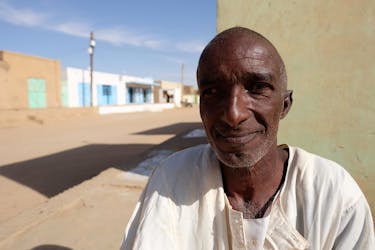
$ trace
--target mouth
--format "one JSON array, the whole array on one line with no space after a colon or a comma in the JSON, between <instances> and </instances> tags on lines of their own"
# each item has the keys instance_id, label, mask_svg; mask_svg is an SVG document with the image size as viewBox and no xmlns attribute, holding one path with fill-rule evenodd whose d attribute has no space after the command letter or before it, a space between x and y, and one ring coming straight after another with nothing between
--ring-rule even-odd
<instances>
[{"instance_id":1,"label":"mouth","mask_svg":"<svg viewBox=\"0 0 375 250\"><path fill-rule=\"evenodd\" d=\"M216 134L217 138L225 143L234 145L237 144L245 144L249 142L254 139L257 135L261 133L261 131L250 132L246 133L222 133L218 131L216 131Z\"/></svg>"}]
</instances>

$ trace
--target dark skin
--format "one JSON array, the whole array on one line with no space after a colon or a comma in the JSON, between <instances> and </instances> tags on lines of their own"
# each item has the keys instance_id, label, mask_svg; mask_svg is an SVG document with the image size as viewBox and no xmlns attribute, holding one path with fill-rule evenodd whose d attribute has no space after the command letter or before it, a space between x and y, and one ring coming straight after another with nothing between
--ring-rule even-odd
<instances>
[{"instance_id":1,"label":"dark skin","mask_svg":"<svg viewBox=\"0 0 375 250\"><path fill-rule=\"evenodd\" d=\"M245 218L257 218L263 216L265 209L280 186L284 170L284 166L288 158L288 152L277 145L277 133L279 121L287 115L292 103L292 92L286 89L286 79L285 68L281 58L276 50L270 42L255 32L244 28L234 28L220 34L209 43L201 55L197 72L197 76L200 93L200 112L208 139L220 162L225 193L233 209L241 211Z\"/></svg>"}]
</instances>

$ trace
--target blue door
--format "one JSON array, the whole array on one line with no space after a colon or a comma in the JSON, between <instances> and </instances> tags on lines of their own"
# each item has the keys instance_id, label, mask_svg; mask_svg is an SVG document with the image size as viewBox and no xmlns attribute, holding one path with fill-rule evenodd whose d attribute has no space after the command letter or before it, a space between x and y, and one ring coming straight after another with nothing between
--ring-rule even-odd
<instances>
[{"instance_id":1,"label":"blue door","mask_svg":"<svg viewBox=\"0 0 375 250\"><path fill-rule=\"evenodd\" d=\"M45 80L43 79L29 78L28 81L28 95L29 107L32 108L46 108L46 87Z\"/></svg>"},{"instance_id":2,"label":"blue door","mask_svg":"<svg viewBox=\"0 0 375 250\"><path fill-rule=\"evenodd\" d=\"M117 103L117 90L116 86L106 85L97 85L97 90L98 104L99 106L112 105L116 105Z\"/></svg>"},{"instance_id":3,"label":"blue door","mask_svg":"<svg viewBox=\"0 0 375 250\"><path fill-rule=\"evenodd\" d=\"M78 86L78 98L79 106L83 107L86 106L90 106L91 101L90 84L88 83L79 83Z\"/></svg>"},{"instance_id":4,"label":"blue door","mask_svg":"<svg viewBox=\"0 0 375 250\"><path fill-rule=\"evenodd\" d=\"M134 89L132 87L128 87L127 90L127 97L126 101L127 99L126 103L134 103Z\"/></svg>"},{"instance_id":5,"label":"blue door","mask_svg":"<svg viewBox=\"0 0 375 250\"><path fill-rule=\"evenodd\" d=\"M152 90L151 88L147 88L146 91L146 101L147 103L151 103L152 101L152 93L153 95Z\"/></svg>"}]
</instances>

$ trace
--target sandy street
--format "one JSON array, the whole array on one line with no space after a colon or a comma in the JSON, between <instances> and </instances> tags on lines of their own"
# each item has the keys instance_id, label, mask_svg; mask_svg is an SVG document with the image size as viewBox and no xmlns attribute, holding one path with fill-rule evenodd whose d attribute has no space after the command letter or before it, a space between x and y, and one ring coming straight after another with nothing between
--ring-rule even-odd
<instances>
[{"instance_id":1,"label":"sandy street","mask_svg":"<svg viewBox=\"0 0 375 250\"><path fill-rule=\"evenodd\" d=\"M31 249L35 247L56 246L51 249L117 249L122 232L145 182L145 178L124 183L124 169L130 169L146 155L147 151L162 145L175 151L184 147L178 135L201 127L200 119L197 107L153 112L107 115L88 115L65 120L57 119L48 119L40 123L29 122L0 128L1 145L0 150L0 198L0 249ZM107 231L96 235L99 225Z\"/></svg>"}]
</instances>

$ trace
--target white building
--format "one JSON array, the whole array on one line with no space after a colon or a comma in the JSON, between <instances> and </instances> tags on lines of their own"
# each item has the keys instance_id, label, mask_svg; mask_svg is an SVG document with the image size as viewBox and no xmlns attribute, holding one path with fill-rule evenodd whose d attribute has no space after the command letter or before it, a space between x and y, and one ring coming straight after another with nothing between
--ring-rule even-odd
<instances>
[{"instance_id":1,"label":"white building","mask_svg":"<svg viewBox=\"0 0 375 250\"><path fill-rule=\"evenodd\" d=\"M93 106L120 105L135 103L141 104L144 103L153 103L153 80L154 79L100 72L93 71ZM66 70L62 72L63 82L62 80L63 95L65 98L64 106L71 107L77 107L90 106L91 102L90 72L87 70L69 67Z\"/></svg>"}]
</instances>

